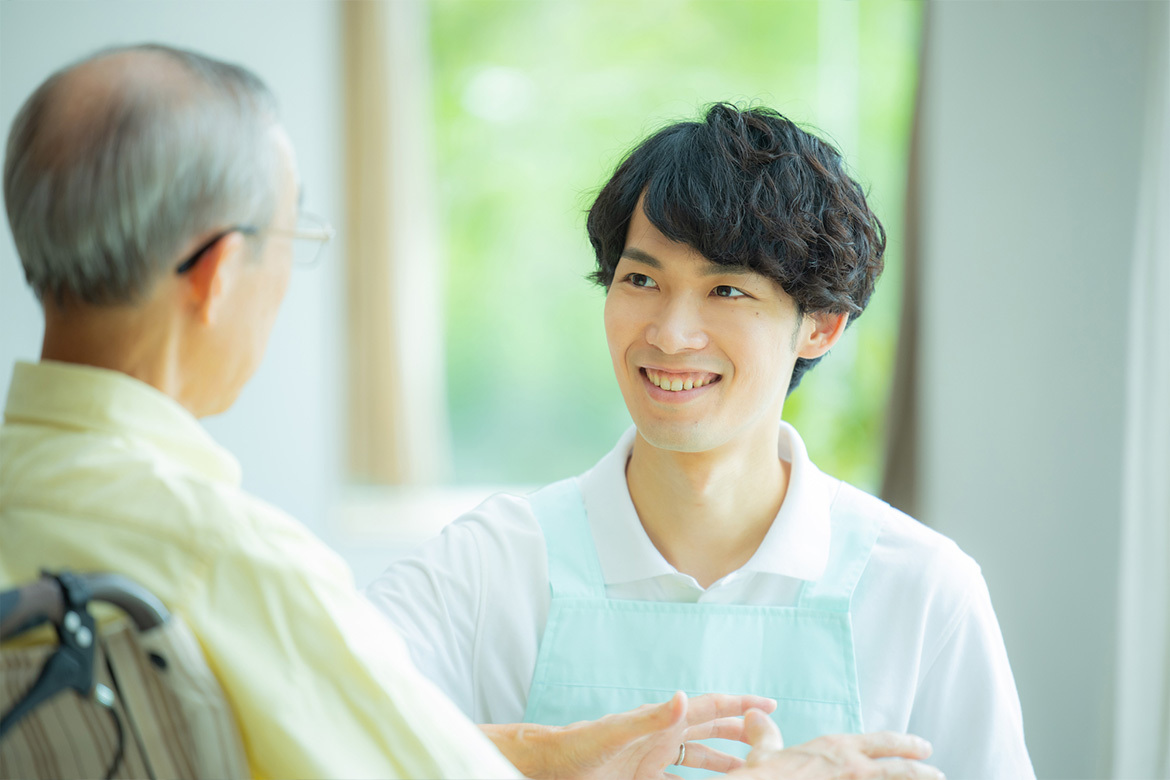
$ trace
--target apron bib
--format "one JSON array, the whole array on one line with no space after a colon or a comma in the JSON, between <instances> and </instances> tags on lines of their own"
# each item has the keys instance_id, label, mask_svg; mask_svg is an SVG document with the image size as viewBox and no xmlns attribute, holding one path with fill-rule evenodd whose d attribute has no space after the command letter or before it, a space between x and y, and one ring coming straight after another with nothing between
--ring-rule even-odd
<instances>
[{"instance_id":1,"label":"apron bib","mask_svg":"<svg viewBox=\"0 0 1170 780\"><path fill-rule=\"evenodd\" d=\"M819 581L804 583L796 606L717 605L608 599L581 492L573 478L547 486L528 497L547 544L551 598L549 616L540 646L524 721L548 725L565 725L667 700L678 689L693 697L706 693L751 694L775 698L779 704L773 716L789 746L829 733L861 733L862 726L849 603L881 527L876 520L834 524L828 567ZM704 740L714 748L743 757L748 746L727 740ZM668 770L685 778L709 777L715 773L673 766ZM838 512L837 516L860 517L858 513Z\"/></svg>"}]
</instances>

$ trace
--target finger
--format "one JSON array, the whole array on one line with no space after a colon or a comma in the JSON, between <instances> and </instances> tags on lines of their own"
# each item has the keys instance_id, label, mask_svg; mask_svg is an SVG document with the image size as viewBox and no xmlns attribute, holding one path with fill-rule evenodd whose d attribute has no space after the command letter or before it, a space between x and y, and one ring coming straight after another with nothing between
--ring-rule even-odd
<instances>
[{"instance_id":1,"label":"finger","mask_svg":"<svg viewBox=\"0 0 1170 780\"><path fill-rule=\"evenodd\" d=\"M899 758L920 759L928 758L932 752L932 747L929 742L915 735L887 731L856 735L846 737L858 751L873 758L895 757Z\"/></svg>"},{"instance_id":2,"label":"finger","mask_svg":"<svg viewBox=\"0 0 1170 780\"><path fill-rule=\"evenodd\" d=\"M748 711L744 717L745 729L745 741L756 750L780 751L784 748L783 738L778 727L772 719L762 711L753 709Z\"/></svg>"},{"instance_id":3,"label":"finger","mask_svg":"<svg viewBox=\"0 0 1170 780\"><path fill-rule=\"evenodd\" d=\"M743 766L745 762L741 759L697 742L687 742L686 751L683 766L707 770L719 773L726 773Z\"/></svg>"},{"instance_id":4,"label":"finger","mask_svg":"<svg viewBox=\"0 0 1170 780\"><path fill-rule=\"evenodd\" d=\"M687 717L688 712L690 707L690 703L686 693L679 689L671 698L661 706L666 709L667 723L659 728L666 728L683 723Z\"/></svg>"},{"instance_id":5,"label":"finger","mask_svg":"<svg viewBox=\"0 0 1170 780\"><path fill-rule=\"evenodd\" d=\"M914 761L899 759L892 759L875 763L876 774L866 776L871 777L875 780L945 780L945 777L941 771L934 767Z\"/></svg>"},{"instance_id":6,"label":"finger","mask_svg":"<svg viewBox=\"0 0 1170 780\"><path fill-rule=\"evenodd\" d=\"M691 699L687 717L687 725L694 725L717 718L742 716L750 709L758 709L768 713L775 711L777 704L775 700L764 697L749 695L705 694Z\"/></svg>"},{"instance_id":7,"label":"finger","mask_svg":"<svg viewBox=\"0 0 1170 780\"><path fill-rule=\"evenodd\" d=\"M600 745L622 747L643 736L677 726L686 717L688 702L685 692L679 691L667 701L659 704L643 705L630 711L605 716L594 724L587 723L573 724L574 726L587 727L595 726L593 737Z\"/></svg>"},{"instance_id":8,"label":"finger","mask_svg":"<svg viewBox=\"0 0 1170 780\"><path fill-rule=\"evenodd\" d=\"M716 738L745 742L745 723L743 718L737 717L721 718L688 728L685 733L685 740L698 740Z\"/></svg>"}]
</instances>

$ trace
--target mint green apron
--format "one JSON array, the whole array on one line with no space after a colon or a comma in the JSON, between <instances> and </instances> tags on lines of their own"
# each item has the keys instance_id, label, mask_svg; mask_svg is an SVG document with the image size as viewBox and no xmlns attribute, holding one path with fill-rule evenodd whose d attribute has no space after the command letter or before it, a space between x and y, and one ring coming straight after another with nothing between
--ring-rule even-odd
<instances>
[{"instance_id":1,"label":"mint green apron","mask_svg":"<svg viewBox=\"0 0 1170 780\"><path fill-rule=\"evenodd\" d=\"M820 580L803 584L796 606L753 606L608 599L581 493L574 479L549 485L528 497L547 542L551 603L526 707L525 721L549 725L563 725L666 700L678 689L692 697L706 693L753 694L775 698L779 705L773 716L789 746L829 733L860 733L862 726L849 605L855 587L868 560L880 528L877 522L856 519L863 514L837 511L834 515L856 518L848 523L834 521L828 567ZM712 747L743 757L747 746L723 740L707 740ZM707 777L713 773L685 768L670 769L683 777Z\"/></svg>"}]
</instances>

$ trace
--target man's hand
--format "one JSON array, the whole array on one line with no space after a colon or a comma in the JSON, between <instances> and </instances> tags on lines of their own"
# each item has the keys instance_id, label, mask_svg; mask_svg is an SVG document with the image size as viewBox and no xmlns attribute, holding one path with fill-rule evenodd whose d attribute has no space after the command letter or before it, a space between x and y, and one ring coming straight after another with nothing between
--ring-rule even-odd
<instances>
[{"instance_id":1,"label":"man's hand","mask_svg":"<svg viewBox=\"0 0 1170 780\"><path fill-rule=\"evenodd\" d=\"M667 703L646 705L627 712L557 728L520 724L505 726L480 726L501 751L525 776L539 780L661 780L673 777L664 771L678 759L681 743L688 742L684 765L725 772L744 766L744 761L693 741L712 738L746 741L746 721L739 716L752 709L772 712L777 702L762 697L707 694L690 700L679 691Z\"/></svg>"},{"instance_id":2,"label":"man's hand","mask_svg":"<svg viewBox=\"0 0 1170 780\"><path fill-rule=\"evenodd\" d=\"M824 736L785 750L781 735L775 723L761 711L749 711L744 719L746 741L754 747L744 767L729 774L735 780L945 780L941 771L917 762L930 756L930 744L917 736L885 732L856 735Z\"/></svg>"}]
</instances>

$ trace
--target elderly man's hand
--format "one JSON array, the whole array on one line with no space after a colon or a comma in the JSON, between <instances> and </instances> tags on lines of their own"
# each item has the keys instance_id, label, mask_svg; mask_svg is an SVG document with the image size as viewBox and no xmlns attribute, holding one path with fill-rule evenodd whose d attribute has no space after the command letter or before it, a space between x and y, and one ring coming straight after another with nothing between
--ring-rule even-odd
<instances>
[{"instance_id":1,"label":"elderly man's hand","mask_svg":"<svg viewBox=\"0 0 1170 780\"><path fill-rule=\"evenodd\" d=\"M684 765L726 772L744 766L744 761L691 740L714 738L746 741L746 721L739 716L752 709L771 712L777 703L764 697L709 694L689 699L680 691L666 703L645 705L627 712L557 728L528 725L480 726L506 756L527 777L537 780L661 780L673 777L665 772L678 758L681 744L688 741Z\"/></svg>"},{"instance_id":2,"label":"elderly man's hand","mask_svg":"<svg viewBox=\"0 0 1170 780\"><path fill-rule=\"evenodd\" d=\"M746 741L754 747L744 767L730 773L729 778L739 780L945 780L940 770L918 762L931 754L930 744L919 737L891 732L880 732L867 734L826 736L786 749L779 731L774 722L761 711L749 711L744 718Z\"/></svg>"}]
</instances>

